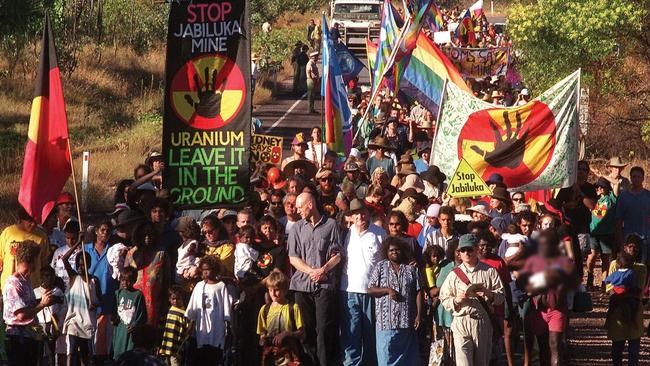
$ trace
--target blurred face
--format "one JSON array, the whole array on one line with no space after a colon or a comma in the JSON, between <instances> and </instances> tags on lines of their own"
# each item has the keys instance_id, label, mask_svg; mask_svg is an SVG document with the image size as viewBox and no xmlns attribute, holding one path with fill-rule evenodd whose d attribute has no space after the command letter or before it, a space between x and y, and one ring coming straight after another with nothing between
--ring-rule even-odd
<instances>
[{"instance_id":1,"label":"blurred face","mask_svg":"<svg viewBox=\"0 0 650 366\"><path fill-rule=\"evenodd\" d=\"M523 219L519 221L519 227L522 234L529 237L532 232L535 223L530 221Z\"/></svg>"},{"instance_id":2,"label":"blurred face","mask_svg":"<svg viewBox=\"0 0 650 366\"><path fill-rule=\"evenodd\" d=\"M368 211L364 209L359 211L358 211L351 215L354 224L356 228L360 231L367 229L368 225Z\"/></svg>"},{"instance_id":3,"label":"blurred face","mask_svg":"<svg viewBox=\"0 0 650 366\"><path fill-rule=\"evenodd\" d=\"M512 196L512 200L515 205L522 203L524 203L524 196L519 193L517 193Z\"/></svg>"},{"instance_id":4,"label":"blurred face","mask_svg":"<svg viewBox=\"0 0 650 366\"><path fill-rule=\"evenodd\" d=\"M71 217L74 206L74 204L70 202L66 203L63 203L58 205L58 215L62 217Z\"/></svg>"},{"instance_id":5,"label":"blurred face","mask_svg":"<svg viewBox=\"0 0 650 366\"><path fill-rule=\"evenodd\" d=\"M320 179L320 183L321 191L327 193L331 192L333 190L334 186L334 178L331 176L327 176L329 177L324 177Z\"/></svg>"},{"instance_id":6,"label":"blurred face","mask_svg":"<svg viewBox=\"0 0 650 366\"><path fill-rule=\"evenodd\" d=\"M452 230L454 222L454 218L449 215L445 214L440 214L439 216L439 220L441 229L447 232L449 232Z\"/></svg>"},{"instance_id":7,"label":"blurred face","mask_svg":"<svg viewBox=\"0 0 650 366\"><path fill-rule=\"evenodd\" d=\"M32 232L35 227L36 227L36 223L34 221L28 220L21 220L20 223L20 227L21 225L22 229L28 232Z\"/></svg>"},{"instance_id":8,"label":"blurred face","mask_svg":"<svg viewBox=\"0 0 650 366\"><path fill-rule=\"evenodd\" d=\"M549 242L544 236L540 236L540 238L538 238L538 249L539 253L543 256L548 257L554 252L554 250Z\"/></svg>"},{"instance_id":9,"label":"blurred face","mask_svg":"<svg viewBox=\"0 0 650 366\"><path fill-rule=\"evenodd\" d=\"M301 193L302 189L302 185L296 180L290 180L288 184L288 193L292 193L297 194Z\"/></svg>"},{"instance_id":10,"label":"blurred face","mask_svg":"<svg viewBox=\"0 0 650 366\"><path fill-rule=\"evenodd\" d=\"M596 191L598 196L603 196L605 193L605 189L603 187L599 186L597 186Z\"/></svg>"},{"instance_id":11,"label":"blurred face","mask_svg":"<svg viewBox=\"0 0 650 366\"><path fill-rule=\"evenodd\" d=\"M79 233L73 233L65 232L66 245L67 243L68 247L70 247L74 246L78 238Z\"/></svg>"},{"instance_id":12,"label":"blurred face","mask_svg":"<svg viewBox=\"0 0 650 366\"><path fill-rule=\"evenodd\" d=\"M298 144L296 145L292 145L292 150L293 148L294 153L300 156L304 155L304 154L306 150L306 145L304 144Z\"/></svg>"},{"instance_id":13,"label":"blurred face","mask_svg":"<svg viewBox=\"0 0 650 366\"><path fill-rule=\"evenodd\" d=\"M477 252L476 247L467 247L459 249L462 262L468 264L474 263L477 259Z\"/></svg>"},{"instance_id":14,"label":"blurred face","mask_svg":"<svg viewBox=\"0 0 650 366\"><path fill-rule=\"evenodd\" d=\"M121 290L122 289L130 289L133 287L134 283L133 278L132 280L131 276L124 275L120 275L119 280Z\"/></svg>"},{"instance_id":15,"label":"blurred face","mask_svg":"<svg viewBox=\"0 0 650 366\"><path fill-rule=\"evenodd\" d=\"M137 169L135 176L136 179L138 179L147 174L143 168L138 168L140 169Z\"/></svg>"},{"instance_id":16,"label":"blurred face","mask_svg":"<svg viewBox=\"0 0 650 366\"><path fill-rule=\"evenodd\" d=\"M251 242L251 236L247 234L244 234L239 236L239 241L242 243L246 244L250 244Z\"/></svg>"},{"instance_id":17,"label":"blurred face","mask_svg":"<svg viewBox=\"0 0 650 366\"><path fill-rule=\"evenodd\" d=\"M285 215L282 200L283 199L279 196L271 196L270 205L270 209L273 214L278 217Z\"/></svg>"},{"instance_id":18,"label":"blurred face","mask_svg":"<svg viewBox=\"0 0 650 366\"><path fill-rule=\"evenodd\" d=\"M427 151L426 151L421 154L421 159L426 162L428 162L430 158L430 153Z\"/></svg>"},{"instance_id":19,"label":"blurred face","mask_svg":"<svg viewBox=\"0 0 650 366\"><path fill-rule=\"evenodd\" d=\"M153 207L150 212L150 218L152 223L161 223L165 221L166 220L166 216L164 210L160 207Z\"/></svg>"},{"instance_id":20,"label":"blurred face","mask_svg":"<svg viewBox=\"0 0 650 366\"><path fill-rule=\"evenodd\" d=\"M621 175L622 169L619 167L610 166L609 169L612 176L618 177Z\"/></svg>"},{"instance_id":21,"label":"blurred face","mask_svg":"<svg viewBox=\"0 0 650 366\"><path fill-rule=\"evenodd\" d=\"M232 216L230 216L223 219L222 218L222 222L224 226L224 228L229 235L231 235L235 232L236 228L236 218Z\"/></svg>"},{"instance_id":22,"label":"blurred face","mask_svg":"<svg viewBox=\"0 0 650 366\"><path fill-rule=\"evenodd\" d=\"M481 213L475 211L471 211L472 220L476 222L477 221L483 221L487 219L487 217Z\"/></svg>"},{"instance_id":23,"label":"blurred face","mask_svg":"<svg viewBox=\"0 0 650 366\"><path fill-rule=\"evenodd\" d=\"M269 296L274 303L282 302L286 295L286 291L278 287L269 287L268 290Z\"/></svg>"},{"instance_id":24,"label":"blurred face","mask_svg":"<svg viewBox=\"0 0 650 366\"><path fill-rule=\"evenodd\" d=\"M107 225L103 224L98 227L95 231L96 237L97 237L97 241L103 243L107 241L110 233L110 227Z\"/></svg>"},{"instance_id":25,"label":"blurred face","mask_svg":"<svg viewBox=\"0 0 650 366\"><path fill-rule=\"evenodd\" d=\"M428 216L426 217L428 225L432 227L437 227L439 223L437 217L430 217Z\"/></svg>"},{"instance_id":26,"label":"blurred face","mask_svg":"<svg viewBox=\"0 0 650 366\"><path fill-rule=\"evenodd\" d=\"M390 236L397 236L401 234L401 229L399 219L396 217L392 216L389 218L388 225L388 232Z\"/></svg>"},{"instance_id":27,"label":"blurred face","mask_svg":"<svg viewBox=\"0 0 650 366\"><path fill-rule=\"evenodd\" d=\"M237 216L237 227L240 228L246 225L252 224L251 223L251 219L250 217L251 215L247 213L238 213Z\"/></svg>"},{"instance_id":28,"label":"blurred face","mask_svg":"<svg viewBox=\"0 0 650 366\"><path fill-rule=\"evenodd\" d=\"M479 241L478 245L479 255L483 257L484 257L492 253L492 248L488 242L485 240L483 239Z\"/></svg>"},{"instance_id":29,"label":"blurred face","mask_svg":"<svg viewBox=\"0 0 650 366\"><path fill-rule=\"evenodd\" d=\"M275 238L276 234L275 228L272 225L268 224L264 224L260 226L260 231L263 236L270 240L272 240Z\"/></svg>"},{"instance_id":30,"label":"blurred face","mask_svg":"<svg viewBox=\"0 0 650 366\"><path fill-rule=\"evenodd\" d=\"M204 234L206 239L210 242L216 242L219 236L219 230L208 223L206 223L202 225L202 230Z\"/></svg>"},{"instance_id":31,"label":"blurred face","mask_svg":"<svg viewBox=\"0 0 650 366\"><path fill-rule=\"evenodd\" d=\"M313 204L310 200L304 200L300 199L302 200L297 200L296 204L296 208L299 214L302 219L308 219L310 216Z\"/></svg>"},{"instance_id":32,"label":"blurred face","mask_svg":"<svg viewBox=\"0 0 650 366\"><path fill-rule=\"evenodd\" d=\"M504 202L500 200L495 198L491 198L490 201L490 206L495 209L502 209L504 206Z\"/></svg>"},{"instance_id":33,"label":"blurred face","mask_svg":"<svg viewBox=\"0 0 650 366\"><path fill-rule=\"evenodd\" d=\"M624 251L635 258L637 258L639 251L639 249L637 245L633 243L626 243L624 247Z\"/></svg>"},{"instance_id":34,"label":"blurred face","mask_svg":"<svg viewBox=\"0 0 650 366\"><path fill-rule=\"evenodd\" d=\"M550 217L547 216L543 218L540 224L541 229L544 230L555 227L554 226L554 220Z\"/></svg>"},{"instance_id":35,"label":"blurred face","mask_svg":"<svg viewBox=\"0 0 650 366\"><path fill-rule=\"evenodd\" d=\"M288 197L287 197L284 203L284 210L286 214L286 215L291 216L295 215L297 213L296 204L296 196L290 196Z\"/></svg>"},{"instance_id":36,"label":"blurred face","mask_svg":"<svg viewBox=\"0 0 650 366\"><path fill-rule=\"evenodd\" d=\"M397 130L397 126L396 123L390 123L389 125L388 123L387 129L388 133L392 136L396 134Z\"/></svg>"},{"instance_id":37,"label":"blurred face","mask_svg":"<svg viewBox=\"0 0 650 366\"><path fill-rule=\"evenodd\" d=\"M311 133L312 140L317 141L315 142L320 142L322 137L322 133L321 133L320 129L313 129Z\"/></svg>"},{"instance_id":38,"label":"blurred face","mask_svg":"<svg viewBox=\"0 0 650 366\"><path fill-rule=\"evenodd\" d=\"M399 245L390 245L388 249L388 251L387 256L390 261L394 263L400 263L401 261L402 255L402 251Z\"/></svg>"},{"instance_id":39,"label":"blurred face","mask_svg":"<svg viewBox=\"0 0 650 366\"><path fill-rule=\"evenodd\" d=\"M329 156L328 156L324 158L323 164L323 168L331 169L335 169L334 168L336 161L337 160Z\"/></svg>"},{"instance_id":40,"label":"blurred face","mask_svg":"<svg viewBox=\"0 0 650 366\"><path fill-rule=\"evenodd\" d=\"M360 175L358 170L354 171L347 171L346 174L348 180L354 182L358 180L359 176Z\"/></svg>"},{"instance_id":41,"label":"blurred face","mask_svg":"<svg viewBox=\"0 0 650 366\"><path fill-rule=\"evenodd\" d=\"M643 187L644 175L643 173L637 170L634 170L630 175L630 179L632 186L638 189L642 187Z\"/></svg>"},{"instance_id":42,"label":"blurred face","mask_svg":"<svg viewBox=\"0 0 650 366\"><path fill-rule=\"evenodd\" d=\"M183 308L184 306L182 298L176 294L171 294L169 297L169 301L170 305L179 308Z\"/></svg>"},{"instance_id":43,"label":"blurred face","mask_svg":"<svg viewBox=\"0 0 650 366\"><path fill-rule=\"evenodd\" d=\"M202 278L204 281L211 280L216 280L217 276L217 272L207 264L205 264L205 263L201 265L201 272Z\"/></svg>"}]
</instances>

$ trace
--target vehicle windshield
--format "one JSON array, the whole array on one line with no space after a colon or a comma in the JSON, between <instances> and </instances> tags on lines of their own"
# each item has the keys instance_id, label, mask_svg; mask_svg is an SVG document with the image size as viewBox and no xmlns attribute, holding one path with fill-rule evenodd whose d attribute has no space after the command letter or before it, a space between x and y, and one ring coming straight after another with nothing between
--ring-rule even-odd
<instances>
[{"instance_id":1,"label":"vehicle windshield","mask_svg":"<svg viewBox=\"0 0 650 366\"><path fill-rule=\"evenodd\" d=\"M334 8L334 17L338 19L352 19L375 20L380 20L380 4L336 4Z\"/></svg>"}]
</instances>

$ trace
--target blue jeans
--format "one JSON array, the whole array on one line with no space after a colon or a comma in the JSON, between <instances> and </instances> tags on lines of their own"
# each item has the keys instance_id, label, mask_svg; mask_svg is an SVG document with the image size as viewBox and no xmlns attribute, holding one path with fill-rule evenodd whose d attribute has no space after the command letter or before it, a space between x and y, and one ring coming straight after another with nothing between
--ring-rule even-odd
<instances>
[{"instance_id":1,"label":"blue jeans","mask_svg":"<svg viewBox=\"0 0 650 366\"><path fill-rule=\"evenodd\" d=\"M628 366L637 366L639 363L640 339L636 339L632 340L628 340ZM622 366L623 353L625 346L626 341L616 341L612 343L612 364L615 366Z\"/></svg>"},{"instance_id":2,"label":"blue jeans","mask_svg":"<svg viewBox=\"0 0 650 366\"><path fill-rule=\"evenodd\" d=\"M376 365L375 340L374 313L374 305L373 298L366 294L341 291L339 295L341 312L340 315L341 348L343 351L343 366L349 366Z\"/></svg>"},{"instance_id":3,"label":"blue jeans","mask_svg":"<svg viewBox=\"0 0 650 366\"><path fill-rule=\"evenodd\" d=\"M377 340L376 345L378 365L383 366L406 366L417 365L421 363L418 346L418 337L415 328L408 328L406 329L376 330L376 336Z\"/></svg>"}]
</instances>

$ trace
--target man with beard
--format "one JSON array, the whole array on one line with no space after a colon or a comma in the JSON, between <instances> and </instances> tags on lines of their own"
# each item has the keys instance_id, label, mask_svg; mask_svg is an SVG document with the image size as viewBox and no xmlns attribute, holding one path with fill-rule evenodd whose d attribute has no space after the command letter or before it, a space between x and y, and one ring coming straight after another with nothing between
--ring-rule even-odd
<instances>
[{"instance_id":1,"label":"man with beard","mask_svg":"<svg viewBox=\"0 0 650 366\"><path fill-rule=\"evenodd\" d=\"M339 190L336 184L337 180L334 171L330 169L323 169L315 176L319 184L318 189L319 201L322 206L324 211L331 217L335 217L339 210L336 204L336 198Z\"/></svg>"},{"instance_id":2,"label":"man with beard","mask_svg":"<svg viewBox=\"0 0 650 366\"><path fill-rule=\"evenodd\" d=\"M278 190L273 190L270 195L268 213L271 216L275 219L278 220L285 216L285 213L283 205L284 191Z\"/></svg>"}]
</instances>

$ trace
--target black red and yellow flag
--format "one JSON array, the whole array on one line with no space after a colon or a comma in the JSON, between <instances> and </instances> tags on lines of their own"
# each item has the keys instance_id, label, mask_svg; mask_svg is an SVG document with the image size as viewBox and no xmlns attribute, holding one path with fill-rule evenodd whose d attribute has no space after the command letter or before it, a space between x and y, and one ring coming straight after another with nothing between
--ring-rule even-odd
<instances>
[{"instance_id":1,"label":"black red and yellow flag","mask_svg":"<svg viewBox=\"0 0 650 366\"><path fill-rule=\"evenodd\" d=\"M56 58L55 44L50 19L46 13L42 42L42 49L35 84L35 91L31 111L19 196L19 202L37 222L42 223L51 211L59 194L71 173L67 120L59 70Z\"/></svg>"}]
</instances>

